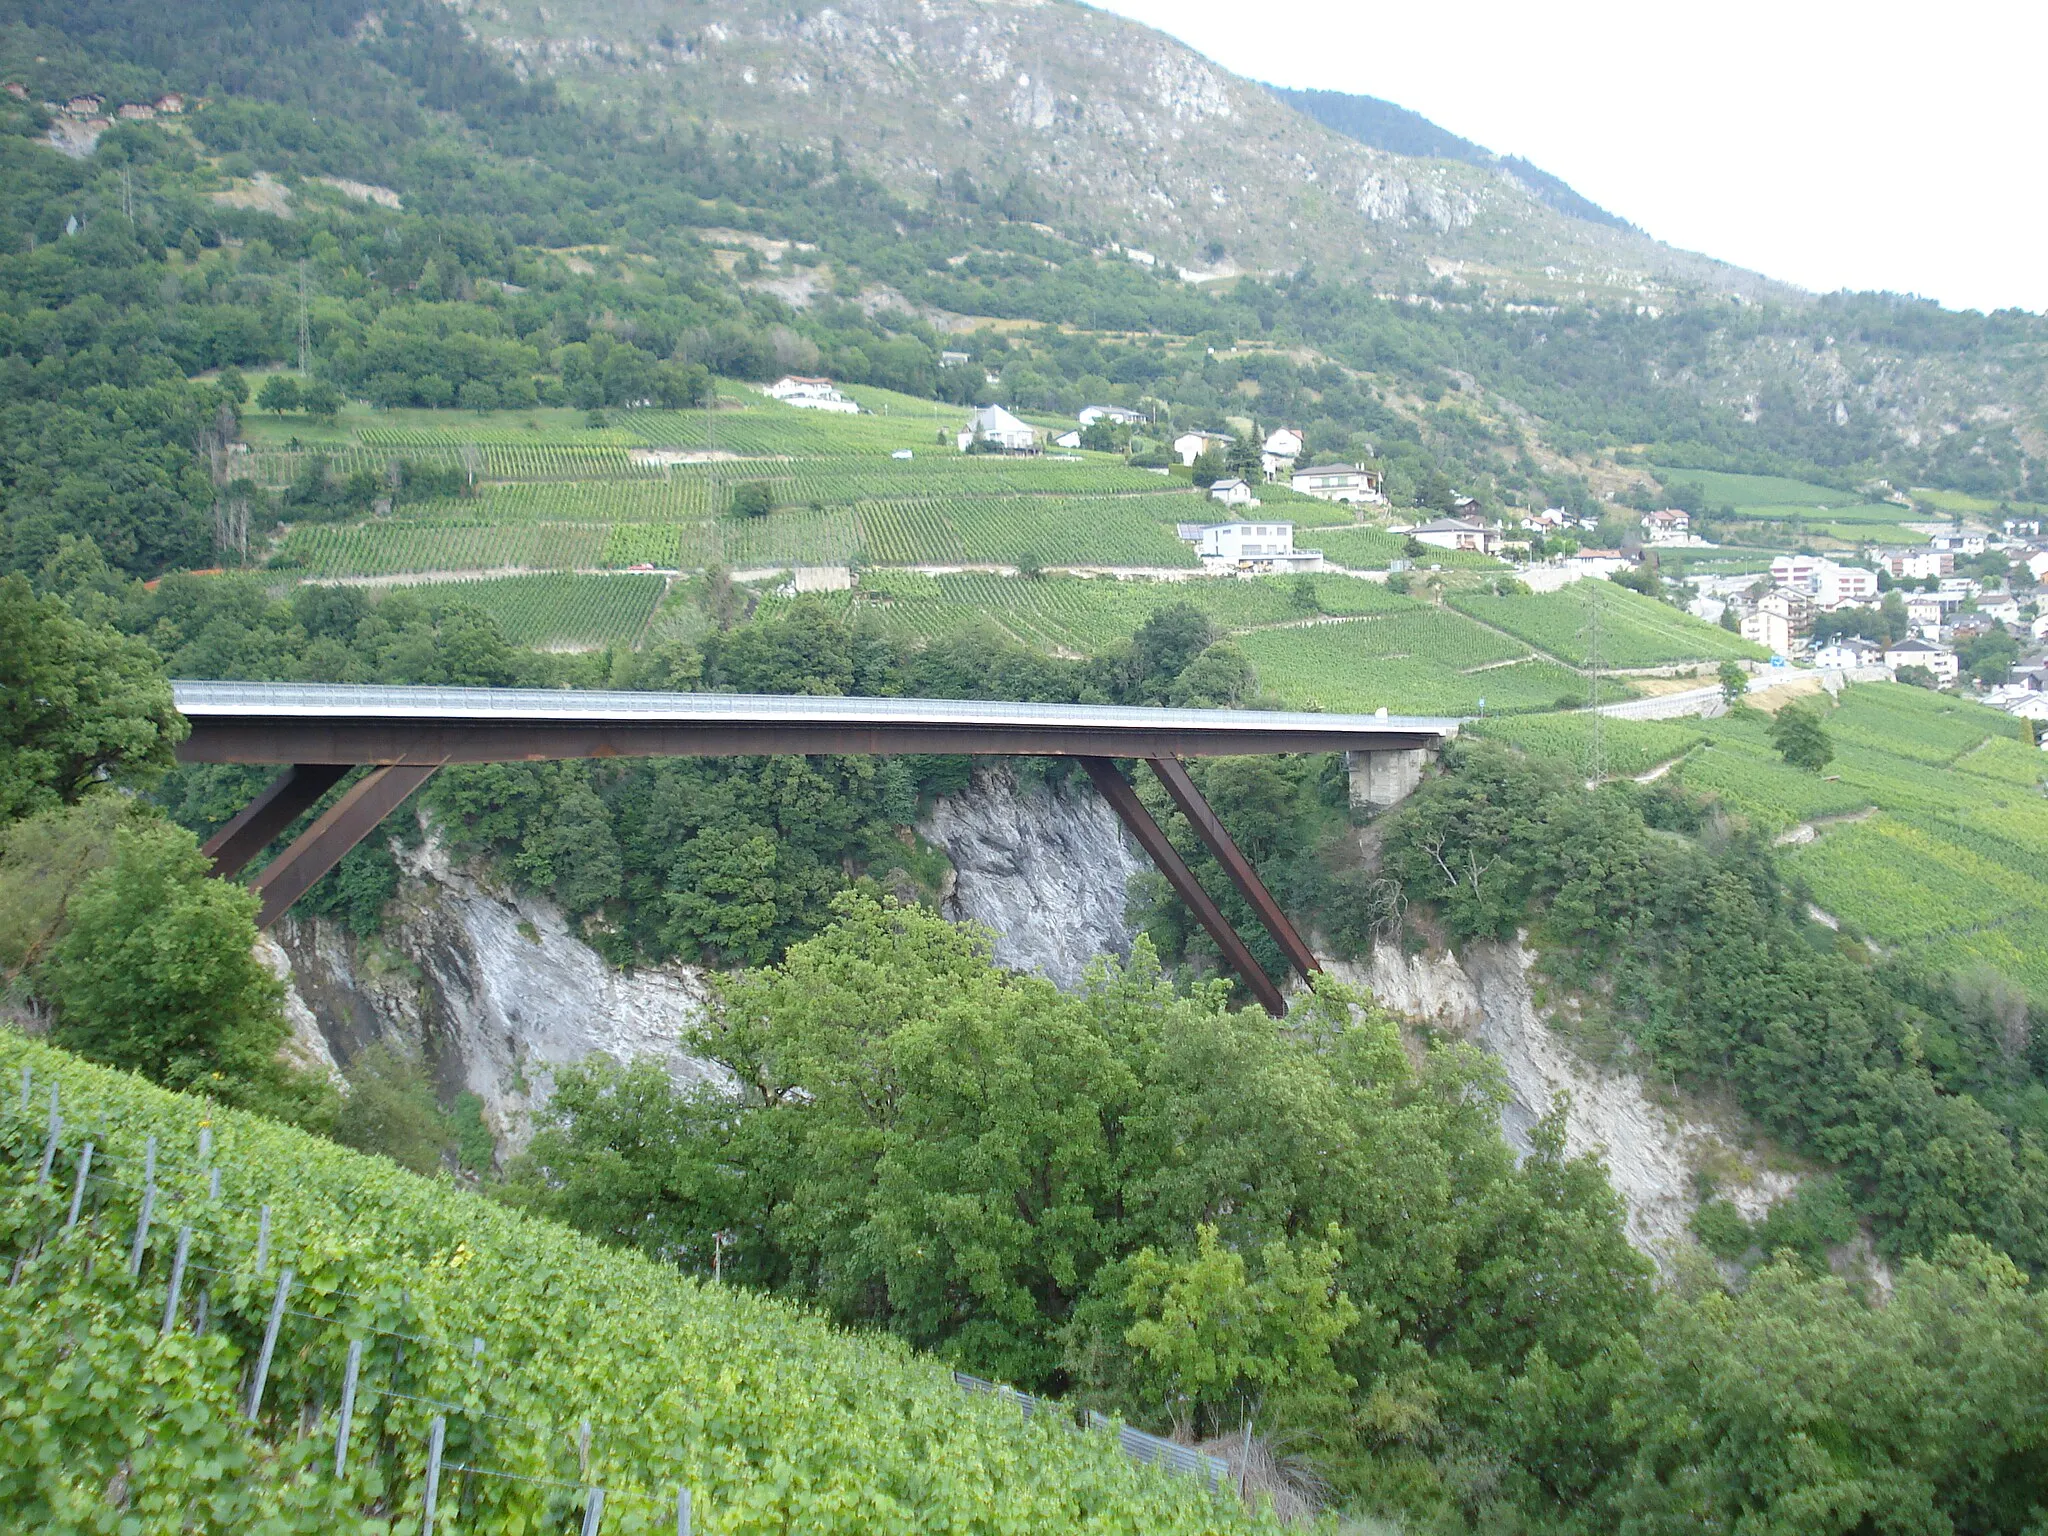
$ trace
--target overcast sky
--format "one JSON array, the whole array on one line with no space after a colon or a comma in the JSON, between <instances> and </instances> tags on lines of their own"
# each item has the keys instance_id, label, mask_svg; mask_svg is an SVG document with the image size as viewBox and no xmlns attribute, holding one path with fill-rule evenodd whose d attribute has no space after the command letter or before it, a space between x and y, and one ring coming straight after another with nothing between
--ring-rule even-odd
<instances>
[{"instance_id":1,"label":"overcast sky","mask_svg":"<svg viewBox=\"0 0 2048 1536\"><path fill-rule=\"evenodd\" d=\"M1940 0L1908 6L1893 0L1556 1L1461 0L1455 6L1331 0L1094 0L1099 6L1169 31L1237 73L1284 86L1341 90L1389 99L1497 152L1519 154L1657 237L1821 292L1844 288L1914 292L1954 307L2048 309L2048 4L2041 0Z\"/></svg>"}]
</instances>

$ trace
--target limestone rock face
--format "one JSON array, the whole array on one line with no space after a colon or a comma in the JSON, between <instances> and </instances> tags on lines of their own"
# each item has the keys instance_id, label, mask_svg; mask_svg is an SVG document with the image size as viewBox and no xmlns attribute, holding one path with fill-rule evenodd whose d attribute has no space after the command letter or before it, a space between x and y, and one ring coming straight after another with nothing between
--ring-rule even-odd
<instances>
[{"instance_id":1,"label":"limestone rock face","mask_svg":"<svg viewBox=\"0 0 2048 1536\"><path fill-rule=\"evenodd\" d=\"M679 1037L705 1013L706 991L701 971L681 965L622 972L610 966L570 928L559 910L543 899L507 894L453 865L432 838L401 856L404 885L380 941L363 941L329 919L286 919L275 938L290 966L289 1014L309 1019L327 1059L343 1066L363 1047L383 1039L419 1050L444 1091L476 1093L503 1154L523 1147L552 1088L552 1069L600 1053L621 1061L651 1058L662 1061L678 1084L720 1080L719 1068L684 1053ZM301 1054L317 1059L321 1051L302 1039Z\"/></svg>"},{"instance_id":2,"label":"limestone rock face","mask_svg":"<svg viewBox=\"0 0 2048 1536\"><path fill-rule=\"evenodd\" d=\"M937 800L919 826L922 836L945 850L957 873L943 910L949 918L979 922L996 933L995 958L1010 969L1037 971L1066 989L1079 985L1089 961L1104 952L1128 959L1135 934L1125 915L1129 879L1151 866L1128 842L1114 811L1083 780L1071 779L1062 786L1022 785L1007 767L979 768L969 791Z\"/></svg>"},{"instance_id":3,"label":"limestone rock face","mask_svg":"<svg viewBox=\"0 0 2048 1536\"><path fill-rule=\"evenodd\" d=\"M1756 1220L1797 1187L1797 1176L1767 1166L1709 1118L1655 1102L1638 1073L1601 1067L1584 1059L1535 1004L1530 986L1535 954L1519 945L1474 944L1460 953L1406 954L1398 944L1379 944L1367 963L1324 962L1341 979L1370 990L1383 1006L1412 1020L1469 1040L1501 1061L1512 1097L1502 1112L1503 1134L1520 1155L1531 1151L1530 1131L1567 1094L1566 1149L1571 1156L1598 1153L1627 1209L1626 1233L1637 1248L1663 1265L1690 1238L1687 1225L1698 1206L1695 1174L1711 1170L1718 1190L1748 1219Z\"/></svg>"}]
</instances>

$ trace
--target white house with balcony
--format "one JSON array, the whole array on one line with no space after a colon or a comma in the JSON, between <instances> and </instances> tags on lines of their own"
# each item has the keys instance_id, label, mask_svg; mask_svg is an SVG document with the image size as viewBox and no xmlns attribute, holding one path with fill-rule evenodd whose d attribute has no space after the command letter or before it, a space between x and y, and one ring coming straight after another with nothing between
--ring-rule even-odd
<instances>
[{"instance_id":1,"label":"white house with balcony","mask_svg":"<svg viewBox=\"0 0 2048 1536\"><path fill-rule=\"evenodd\" d=\"M1180 538L1194 546L1205 567L1212 569L1232 569L1250 574L1313 570L1320 568L1323 559L1321 550L1297 550L1293 544L1294 525L1290 522L1237 521L1217 524L1182 524L1176 529Z\"/></svg>"},{"instance_id":2,"label":"white house with balcony","mask_svg":"<svg viewBox=\"0 0 2048 1536\"><path fill-rule=\"evenodd\" d=\"M1209 498L1230 507L1254 507L1260 505L1250 484L1240 478L1232 477L1215 481L1209 489Z\"/></svg>"},{"instance_id":3,"label":"white house with balcony","mask_svg":"<svg viewBox=\"0 0 2048 1536\"><path fill-rule=\"evenodd\" d=\"M1499 550L1501 535L1499 530L1462 518L1440 518L1403 530L1395 528L1392 532L1404 532L1426 546L1447 550L1493 554Z\"/></svg>"},{"instance_id":4,"label":"white house with balcony","mask_svg":"<svg viewBox=\"0 0 2048 1536\"><path fill-rule=\"evenodd\" d=\"M1912 637L1889 646L1884 655L1884 665L1895 672L1905 667L1914 666L1925 668L1942 684L1953 683L1959 674L1959 662L1954 652L1948 648L1918 637Z\"/></svg>"},{"instance_id":5,"label":"white house with balcony","mask_svg":"<svg viewBox=\"0 0 2048 1536\"><path fill-rule=\"evenodd\" d=\"M1872 603L1879 597L1876 572L1861 567L1845 566L1823 557L1804 555L1774 557L1770 572L1775 583L1801 591L1812 597L1816 607L1824 611Z\"/></svg>"},{"instance_id":6,"label":"white house with balcony","mask_svg":"<svg viewBox=\"0 0 2048 1536\"><path fill-rule=\"evenodd\" d=\"M857 403L840 392L829 378L788 375L766 386L764 391L769 397L795 407L845 414L857 414L860 409Z\"/></svg>"},{"instance_id":7,"label":"white house with balcony","mask_svg":"<svg viewBox=\"0 0 2048 1536\"><path fill-rule=\"evenodd\" d=\"M1356 505L1386 503L1380 474L1359 463L1328 463L1294 469L1290 484L1295 491L1323 501Z\"/></svg>"},{"instance_id":8,"label":"white house with balcony","mask_svg":"<svg viewBox=\"0 0 2048 1536\"><path fill-rule=\"evenodd\" d=\"M1852 670L1883 665L1883 648L1862 637L1842 636L1815 650L1811 657L1812 665L1823 670Z\"/></svg>"}]
</instances>

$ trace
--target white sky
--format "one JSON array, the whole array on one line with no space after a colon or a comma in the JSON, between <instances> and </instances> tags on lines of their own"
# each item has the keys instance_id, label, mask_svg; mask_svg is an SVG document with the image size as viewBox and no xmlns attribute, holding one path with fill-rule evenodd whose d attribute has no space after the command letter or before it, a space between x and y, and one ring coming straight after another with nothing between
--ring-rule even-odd
<instances>
[{"instance_id":1,"label":"white sky","mask_svg":"<svg viewBox=\"0 0 2048 1536\"><path fill-rule=\"evenodd\" d=\"M1331 0L1094 0L1094 4L1170 32L1238 74L1280 85L1345 91L1387 98L1501 154L1520 154L1656 237L1819 291L1847 288L1919 293L1956 308L2048 310L2048 4L2041 0L1718 0L1675 5L1671 0L1460 0L1455 5Z\"/></svg>"}]
</instances>

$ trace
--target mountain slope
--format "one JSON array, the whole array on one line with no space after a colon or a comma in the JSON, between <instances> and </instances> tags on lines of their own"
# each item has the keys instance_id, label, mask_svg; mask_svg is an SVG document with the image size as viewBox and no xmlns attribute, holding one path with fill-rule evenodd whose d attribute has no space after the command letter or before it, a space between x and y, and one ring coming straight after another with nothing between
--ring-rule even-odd
<instances>
[{"instance_id":1,"label":"mountain slope","mask_svg":"<svg viewBox=\"0 0 2048 1536\"><path fill-rule=\"evenodd\" d=\"M1403 155L1450 159L1509 172L1555 210L1572 217L1618 229L1635 230L1635 226L1591 202L1559 178L1518 156L1502 156L1443 128L1418 113L1380 98L1325 90L1299 90L1268 86L1276 97L1325 126L1375 148Z\"/></svg>"},{"instance_id":2,"label":"mountain slope","mask_svg":"<svg viewBox=\"0 0 2048 1536\"><path fill-rule=\"evenodd\" d=\"M1755 275L1557 210L1523 178L1499 166L1391 154L1325 127L1161 33L1079 6L1028 0L865 0L805 14L759 0L683 11L655 0L567 0L548 7L456 0L474 34L528 77L549 76L572 98L604 108L649 132L692 125L841 153L912 199L1004 187L1022 177L1053 221L1206 273L1293 270L1305 261L1398 288L1456 273L1513 292L1557 296L1630 294L1649 301L1697 287L1759 296L1775 289Z\"/></svg>"}]
</instances>

